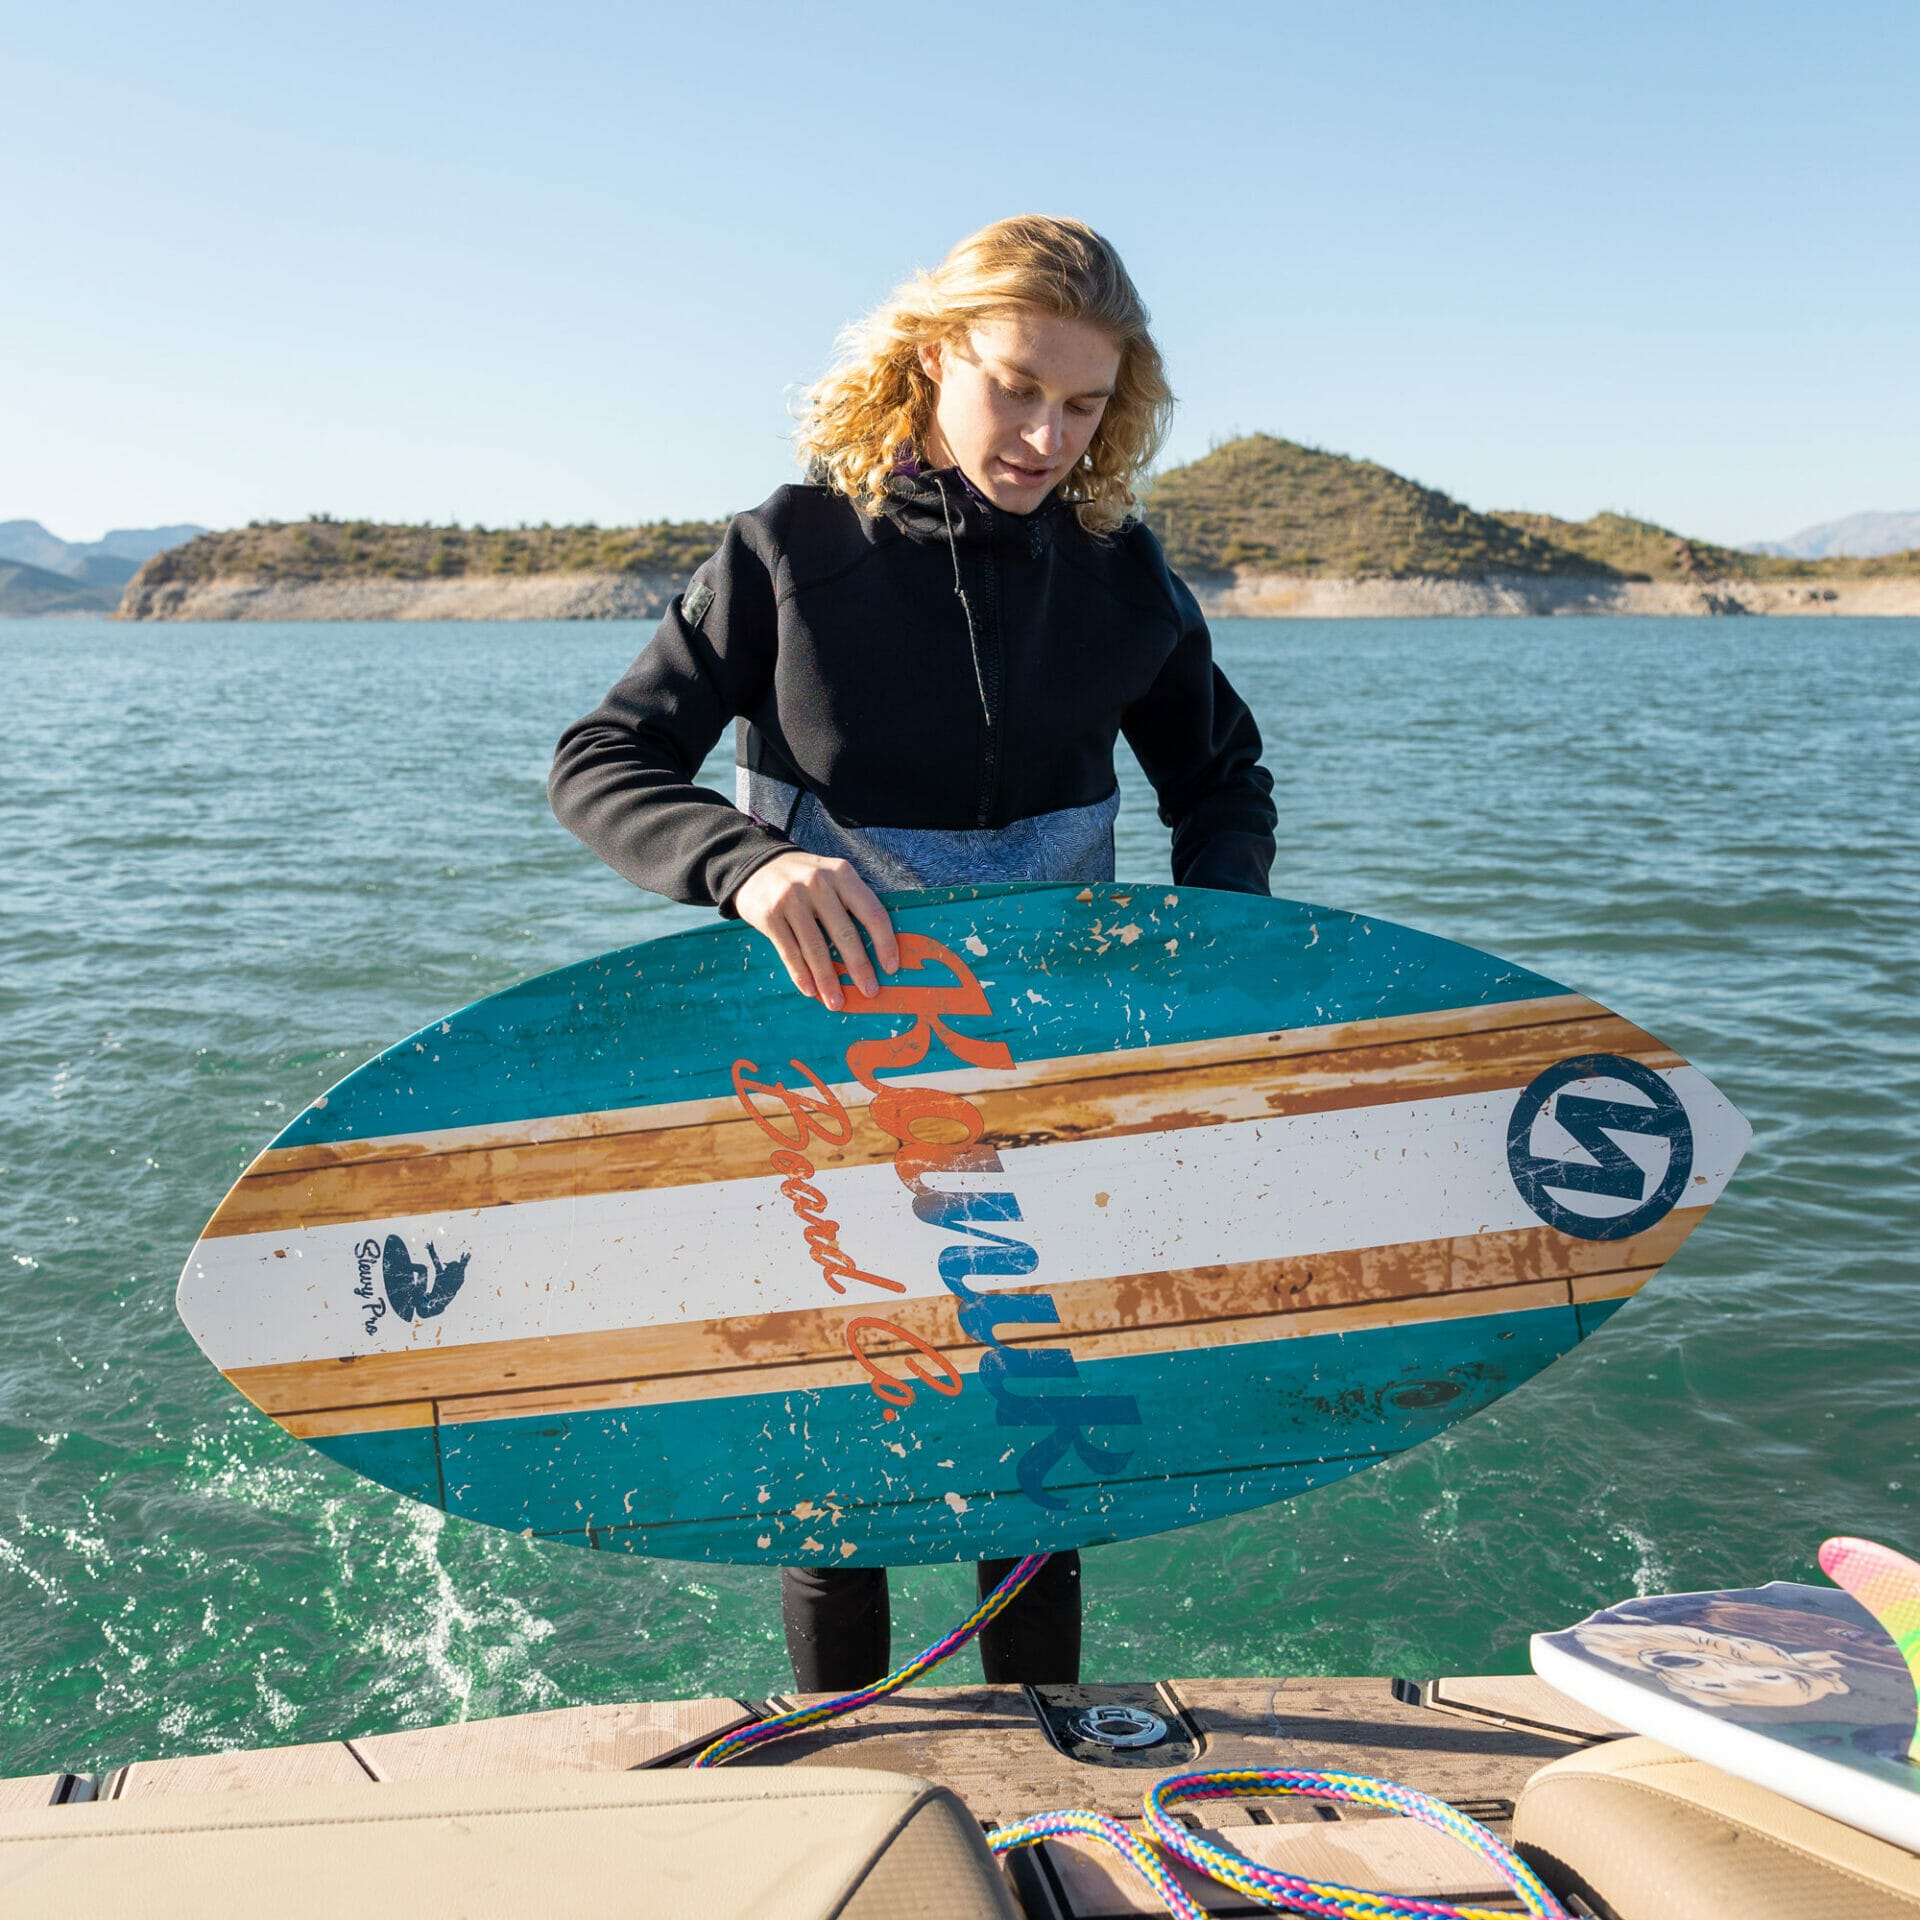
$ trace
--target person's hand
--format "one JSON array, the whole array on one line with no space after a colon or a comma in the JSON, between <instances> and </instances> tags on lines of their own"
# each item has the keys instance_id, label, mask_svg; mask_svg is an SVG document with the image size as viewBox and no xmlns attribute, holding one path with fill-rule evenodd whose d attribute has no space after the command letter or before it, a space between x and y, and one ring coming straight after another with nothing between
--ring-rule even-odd
<instances>
[{"instance_id":1,"label":"person's hand","mask_svg":"<svg viewBox=\"0 0 1920 1920\"><path fill-rule=\"evenodd\" d=\"M732 904L741 919L772 941L796 988L836 1012L844 1007L845 993L830 950L837 950L856 992L869 997L877 990L877 977L858 928L865 928L883 970L893 973L898 967L898 946L885 907L849 862L796 851L783 854L755 870L735 893Z\"/></svg>"}]
</instances>

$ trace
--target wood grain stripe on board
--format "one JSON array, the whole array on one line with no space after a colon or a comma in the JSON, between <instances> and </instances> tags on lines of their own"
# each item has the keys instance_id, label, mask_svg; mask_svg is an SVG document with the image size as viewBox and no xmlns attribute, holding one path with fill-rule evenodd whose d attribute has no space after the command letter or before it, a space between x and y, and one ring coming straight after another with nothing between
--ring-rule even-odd
<instances>
[{"instance_id":1,"label":"wood grain stripe on board","mask_svg":"<svg viewBox=\"0 0 1920 1920\"><path fill-rule=\"evenodd\" d=\"M1538 1305L1619 1297L1667 1262L1706 1209L1677 1209L1646 1234L1616 1243L1577 1241L1548 1228L1082 1282L1051 1289L1061 1319L1024 1335L1028 1341L1072 1340L1076 1356L1173 1350L1500 1310L1490 1296L1545 1287ZM536 1411L549 1403L615 1405L849 1383L860 1375L844 1348L846 1323L873 1310L861 1304L760 1316L236 1369L226 1376L238 1390L276 1419L339 1422L294 1428L303 1435L418 1424L421 1406L438 1402L440 1419L481 1417L468 1408L498 1402L497 1412ZM889 1303L887 1318L969 1367L982 1349L959 1340L951 1300L944 1295ZM1000 1331L1009 1345L1024 1337L1011 1324ZM898 1347L877 1340L869 1350L879 1356Z\"/></svg>"},{"instance_id":2,"label":"wood grain stripe on board","mask_svg":"<svg viewBox=\"0 0 1920 1920\"><path fill-rule=\"evenodd\" d=\"M1017 1070L1025 1086L1229 1065L1241 1061L1326 1052L1607 1017L1608 1010L1581 995L1561 995L1403 1016L1231 1036L1182 1044L1119 1049L1022 1063ZM268 1149L256 1158L252 1171L291 1172L340 1165L702 1126L739 1117L732 1096L535 1118L526 1120ZM958 1069L911 1075L914 1084L968 1095L1001 1087L1007 1077L1000 1071ZM842 1082L832 1089L846 1105L866 1100L866 1091L854 1082Z\"/></svg>"},{"instance_id":3,"label":"wood grain stripe on board","mask_svg":"<svg viewBox=\"0 0 1920 1920\"><path fill-rule=\"evenodd\" d=\"M1074 1336L1074 1358L1080 1362L1328 1335L1569 1305L1568 1282L1559 1280L1355 1306L1207 1322L1182 1328L1127 1329ZM864 1375L845 1357L834 1361L650 1379L586 1383L576 1387L446 1397L437 1402L442 1426L568 1412L599 1411L745 1394L857 1385ZM984 1347L948 1340L934 1342L959 1373L976 1372ZM1634 1290L1658 1269L1648 1269L1631 1278ZM883 1357L890 1349L877 1340L869 1351Z\"/></svg>"},{"instance_id":4,"label":"wood grain stripe on board","mask_svg":"<svg viewBox=\"0 0 1920 1920\"><path fill-rule=\"evenodd\" d=\"M383 1403L371 1408L334 1408L274 1415L278 1422L296 1437L309 1440L339 1433L370 1430L388 1431L432 1427L438 1423L435 1402L428 1400ZM375 1413L380 1417L371 1423L366 1416Z\"/></svg>"},{"instance_id":5,"label":"wood grain stripe on board","mask_svg":"<svg viewBox=\"0 0 1920 1920\"><path fill-rule=\"evenodd\" d=\"M970 1095L985 1120L985 1139L1004 1149L1125 1136L1516 1088L1562 1059L1589 1053L1622 1053L1658 1070L1685 1063L1629 1022L1608 1016L1379 1044L1322 1053L1251 1057L1204 1067L1169 1068L1144 1060L1139 1071L1091 1080L981 1089ZM253 1169L231 1191L204 1232L206 1238L461 1212L563 1198L765 1177L768 1140L737 1106L703 1125L483 1147L407 1158L282 1171ZM891 1160L897 1143L868 1124L843 1148L808 1148L821 1171Z\"/></svg>"},{"instance_id":6,"label":"wood grain stripe on board","mask_svg":"<svg viewBox=\"0 0 1920 1920\"><path fill-rule=\"evenodd\" d=\"M1572 1304L1580 1305L1627 1298L1640 1289L1649 1275L1630 1276L1614 1273L1590 1273L1571 1276L1569 1282Z\"/></svg>"}]
</instances>

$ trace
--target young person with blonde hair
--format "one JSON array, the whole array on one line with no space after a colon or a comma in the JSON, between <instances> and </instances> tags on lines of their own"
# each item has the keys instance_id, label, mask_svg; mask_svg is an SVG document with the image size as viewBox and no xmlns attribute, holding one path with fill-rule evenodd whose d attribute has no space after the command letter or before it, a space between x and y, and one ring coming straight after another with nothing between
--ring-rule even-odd
<instances>
[{"instance_id":1,"label":"young person with blonde hair","mask_svg":"<svg viewBox=\"0 0 1920 1920\"><path fill-rule=\"evenodd\" d=\"M1027 215L982 228L845 335L837 365L806 394L798 438L808 477L734 520L624 678L560 740L549 785L556 815L605 861L641 887L739 917L771 940L796 987L837 1011L845 1002L835 956L863 994L899 957L880 891L968 882L1095 882L1114 878L1115 743L1123 734L1155 789L1178 884L1266 893L1276 819L1254 719L1214 663L1205 620L1138 514L1137 489L1169 426L1172 398L1140 298L1111 244L1080 222ZM867 1684L890 1664L884 1569L784 1569L786 1636L801 1689L834 1692ZM1036 1683L1076 1681L1080 1646L1079 1558L1062 1553L980 1638L988 1679ZM698 768L729 722L737 722L736 803L696 783ZM978 1571L983 1595L1013 1564L988 1561Z\"/></svg>"}]
</instances>

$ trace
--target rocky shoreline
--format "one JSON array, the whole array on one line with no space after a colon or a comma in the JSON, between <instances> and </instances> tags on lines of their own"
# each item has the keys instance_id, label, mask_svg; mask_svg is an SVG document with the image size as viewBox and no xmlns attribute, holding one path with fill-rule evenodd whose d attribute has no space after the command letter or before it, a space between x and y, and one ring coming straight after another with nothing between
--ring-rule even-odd
<instances>
[{"instance_id":1,"label":"rocky shoreline","mask_svg":"<svg viewBox=\"0 0 1920 1920\"><path fill-rule=\"evenodd\" d=\"M1380 618L1384 617L1833 615L1920 616L1920 577L1813 582L1714 580L1656 582L1513 574L1464 579L1430 576L1349 579L1243 571L1233 575L1193 575L1189 581L1208 617ZM130 585L116 617L133 621L378 621L657 620L685 582L680 574L623 572L469 576L440 579L363 578L343 581L275 581L246 576Z\"/></svg>"},{"instance_id":2,"label":"rocky shoreline","mask_svg":"<svg viewBox=\"0 0 1920 1920\"><path fill-rule=\"evenodd\" d=\"M1377 618L1442 617L1825 615L1920 616L1920 577L1812 583L1715 580L1660 582L1511 574L1472 579L1437 578L1355 579L1244 573L1190 582L1209 617Z\"/></svg>"},{"instance_id":3,"label":"rocky shoreline","mask_svg":"<svg viewBox=\"0 0 1920 1920\"><path fill-rule=\"evenodd\" d=\"M484 574L435 579L372 577L327 581L286 581L239 575L203 580L164 579L151 584L139 576L129 586L115 617L125 620L226 622L616 620L658 619L685 583L681 574L620 572L517 575Z\"/></svg>"}]
</instances>

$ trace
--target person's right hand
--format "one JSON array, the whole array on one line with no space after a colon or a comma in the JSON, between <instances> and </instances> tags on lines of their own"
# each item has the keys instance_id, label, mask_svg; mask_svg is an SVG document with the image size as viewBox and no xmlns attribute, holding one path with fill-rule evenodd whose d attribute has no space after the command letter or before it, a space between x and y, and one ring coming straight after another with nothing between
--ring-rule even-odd
<instances>
[{"instance_id":1,"label":"person's right hand","mask_svg":"<svg viewBox=\"0 0 1920 1920\"><path fill-rule=\"evenodd\" d=\"M881 968L890 973L898 969L898 945L885 908L854 867L845 860L796 851L780 855L754 871L733 895L732 906L741 919L771 940L796 987L837 1013L844 1007L845 993L830 950L837 950L856 991L869 997L877 990L877 977L855 922L871 936Z\"/></svg>"}]
</instances>

